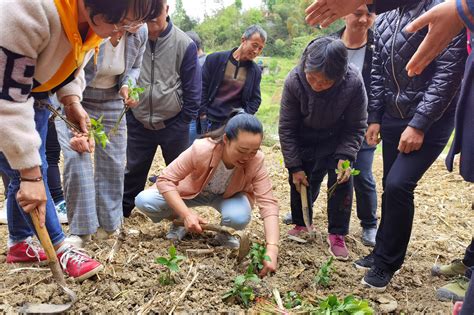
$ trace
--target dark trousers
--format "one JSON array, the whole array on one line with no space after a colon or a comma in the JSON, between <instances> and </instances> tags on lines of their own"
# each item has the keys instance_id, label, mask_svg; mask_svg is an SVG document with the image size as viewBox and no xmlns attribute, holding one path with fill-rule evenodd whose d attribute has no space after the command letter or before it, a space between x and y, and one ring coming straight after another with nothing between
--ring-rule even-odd
<instances>
[{"instance_id":1,"label":"dark trousers","mask_svg":"<svg viewBox=\"0 0 474 315\"><path fill-rule=\"evenodd\" d=\"M393 118L385 115L382 121L381 127L384 173L383 178L382 215L376 239L375 254L375 264L379 267L390 272L394 272L402 266L406 253L411 234L414 214L414 190L418 182L444 149L453 129L453 114L448 114L433 125L425 135L423 144L420 150L405 154L398 151L398 147L401 134L407 127L409 120Z\"/></svg>"},{"instance_id":2,"label":"dark trousers","mask_svg":"<svg viewBox=\"0 0 474 315\"><path fill-rule=\"evenodd\" d=\"M467 247L465 253L463 261L462 261L465 266L470 267L474 267L474 238L472 238L470 245Z\"/></svg>"},{"instance_id":3,"label":"dark trousers","mask_svg":"<svg viewBox=\"0 0 474 315\"><path fill-rule=\"evenodd\" d=\"M62 187L59 165L61 149L60 145L58 140L57 133L54 121L50 119L48 122L48 132L46 140L46 157L48 164L48 186L50 190L54 203L57 204L62 201L64 201L64 197Z\"/></svg>"},{"instance_id":4,"label":"dark trousers","mask_svg":"<svg viewBox=\"0 0 474 315\"><path fill-rule=\"evenodd\" d=\"M346 183L339 185L334 194L327 202L328 224L328 232L331 234L344 235L348 234L351 211L353 182L352 178ZM308 199L310 220L312 221L313 213L312 206L319 194L321 184L327 173L328 177L328 188L332 186L337 180L337 175L335 171L338 162L331 157L324 157L308 161L303 161L303 169L308 179L309 187L307 191L308 195ZM301 197L292 181L292 173L289 177L290 189L290 198L292 218L294 223L299 226L305 226L302 211Z\"/></svg>"},{"instance_id":5,"label":"dark trousers","mask_svg":"<svg viewBox=\"0 0 474 315\"><path fill-rule=\"evenodd\" d=\"M463 305L461 310L460 315L470 315L474 314L474 267L471 267L466 273L466 278L467 276L470 280L468 289L465 295Z\"/></svg>"},{"instance_id":6,"label":"dark trousers","mask_svg":"<svg viewBox=\"0 0 474 315\"><path fill-rule=\"evenodd\" d=\"M182 121L181 118L177 118L172 124L163 129L157 130L150 130L145 128L133 115L130 110L127 114L127 162L125 171L123 204L123 213L125 217L129 217L135 205L135 198L140 192L144 190L147 176L151 166L158 146L160 146L166 165L170 164L176 158L189 147L189 124Z\"/></svg>"},{"instance_id":7,"label":"dark trousers","mask_svg":"<svg viewBox=\"0 0 474 315\"><path fill-rule=\"evenodd\" d=\"M48 186L55 205L62 201L64 201L64 197L63 193L61 180L59 167L60 155L61 149L58 141L57 134L54 121L48 119L48 127L45 147L46 149L46 160L48 163L48 167L47 171L48 177ZM3 173L1 173L2 178L5 191L5 198L7 198L8 187L9 183L9 178Z\"/></svg>"},{"instance_id":8,"label":"dark trousers","mask_svg":"<svg viewBox=\"0 0 474 315\"><path fill-rule=\"evenodd\" d=\"M5 173L1 172L2 181L4 186L4 196L6 200L8 195L9 178Z\"/></svg>"},{"instance_id":9,"label":"dark trousers","mask_svg":"<svg viewBox=\"0 0 474 315\"><path fill-rule=\"evenodd\" d=\"M360 170L360 174L354 177L354 187L356 198L357 215L363 228L377 228L377 196L375 179L373 178L372 167L376 146L370 146L364 141L360 150L357 155L356 161L354 163L354 168Z\"/></svg>"}]
</instances>

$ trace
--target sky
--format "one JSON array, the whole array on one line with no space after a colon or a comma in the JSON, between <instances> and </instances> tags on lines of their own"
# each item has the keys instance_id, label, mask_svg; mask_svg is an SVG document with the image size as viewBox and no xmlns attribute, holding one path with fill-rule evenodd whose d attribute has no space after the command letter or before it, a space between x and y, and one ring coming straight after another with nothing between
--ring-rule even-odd
<instances>
[{"instance_id":1,"label":"sky","mask_svg":"<svg viewBox=\"0 0 474 315\"><path fill-rule=\"evenodd\" d=\"M215 0L183 0L183 4L185 9L187 13L190 17L195 18L202 20L205 14L211 15L218 9L222 8L220 2L223 2L224 6L227 6L234 3L236 0L221 0L223 1ZM242 0L243 8L245 10L254 7L259 7L261 4L261 0ZM168 0L168 4L170 5L170 14L174 11L175 5L176 0ZM207 13L204 8L206 3Z\"/></svg>"}]
</instances>

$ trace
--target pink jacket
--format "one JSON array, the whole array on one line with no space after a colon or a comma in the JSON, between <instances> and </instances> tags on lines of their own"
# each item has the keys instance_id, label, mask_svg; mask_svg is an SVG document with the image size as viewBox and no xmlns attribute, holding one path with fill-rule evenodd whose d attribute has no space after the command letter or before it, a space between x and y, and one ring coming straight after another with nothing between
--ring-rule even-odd
<instances>
[{"instance_id":1,"label":"pink jacket","mask_svg":"<svg viewBox=\"0 0 474 315\"><path fill-rule=\"evenodd\" d=\"M196 140L191 147L185 151L169 165L162 172L157 181L157 187L161 194L171 191L178 191L180 195L183 199L191 199L195 197L204 189L214 173L222 157L224 143L219 143L209 138L205 138ZM223 196L225 199L231 197L238 193L243 192L247 195L252 206L256 202L258 205L262 219L269 216L278 216L279 210L277 200L273 197L272 186L268 173L264 165L264 153L259 150L255 157L248 162L244 167L235 169L228 186Z\"/></svg>"}]
</instances>

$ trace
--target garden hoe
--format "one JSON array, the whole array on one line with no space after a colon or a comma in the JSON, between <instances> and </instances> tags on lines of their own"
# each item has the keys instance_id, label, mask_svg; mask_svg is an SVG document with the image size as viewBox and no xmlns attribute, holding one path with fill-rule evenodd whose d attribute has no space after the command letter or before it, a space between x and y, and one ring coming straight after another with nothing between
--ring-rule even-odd
<instances>
[{"instance_id":1,"label":"garden hoe","mask_svg":"<svg viewBox=\"0 0 474 315\"><path fill-rule=\"evenodd\" d=\"M38 215L36 211L32 212L31 217L39 239L48 259L48 263L54 278L63 291L70 297L71 302L67 304L61 304L57 305L53 304L33 304L27 303L20 308L19 313L24 314L48 314L61 313L67 311L76 302L77 298L76 294L71 289L67 288L63 273L56 255L56 253L48 233L46 227L40 227Z\"/></svg>"},{"instance_id":2,"label":"garden hoe","mask_svg":"<svg viewBox=\"0 0 474 315\"><path fill-rule=\"evenodd\" d=\"M310 223L310 219L308 201L307 188L305 185L301 184L300 193L301 197L302 209L304 223L307 229L311 236L313 235L313 231Z\"/></svg>"},{"instance_id":3,"label":"garden hoe","mask_svg":"<svg viewBox=\"0 0 474 315\"><path fill-rule=\"evenodd\" d=\"M237 236L240 239L238 253L238 262L240 262L246 257L250 250L250 242L249 237L247 233L243 231L237 231L232 228L224 226L213 224L201 224L201 228L204 230L217 232L229 234L233 236ZM184 222L179 220L174 220L174 224L178 226L184 226Z\"/></svg>"}]
</instances>

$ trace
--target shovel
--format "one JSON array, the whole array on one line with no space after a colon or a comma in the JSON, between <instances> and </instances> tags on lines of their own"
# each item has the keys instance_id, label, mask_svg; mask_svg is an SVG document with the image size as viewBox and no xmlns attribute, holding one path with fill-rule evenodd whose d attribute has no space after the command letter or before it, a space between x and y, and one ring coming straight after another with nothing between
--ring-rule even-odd
<instances>
[{"instance_id":1,"label":"shovel","mask_svg":"<svg viewBox=\"0 0 474 315\"><path fill-rule=\"evenodd\" d=\"M250 250L250 241L247 233L243 231L237 231L232 228L224 226L213 224L200 224L201 228L204 230L217 232L229 234L229 235L236 236L240 239L237 259L239 263L246 257ZM172 222L177 226L184 226L184 221L176 220Z\"/></svg>"},{"instance_id":2,"label":"shovel","mask_svg":"<svg viewBox=\"0 0 474 315\"><path fill-rule=\"evenodd\" d=\"M305 185L301 184L300 189L301 200L302 206L303 219L308 232L309 232L311 235L313 231L310 223L310 219L308 201L307 192L307 188Z\"/></svg>"},{"instance_id":3,"label":"shovel","mask_svg":"<svg viewBox=\"0 0 474 315\"><path fill-rule=\"evenodd\" d=\"M61 304L57 305L53 304L32 304L28 303L24 305L19 309L19 313L34 313L51 314L64 312L71 308L73 304L77 301L77 296L73 291L67 288L63 273L56 255L56 253L48 233L46 227L40 227L39 218L37 212L33 210L31 217L39 239L48 259L48 263L54 278L63 291L70 297L71 302L67 304Z\"/></svg>"}]
</instances>

